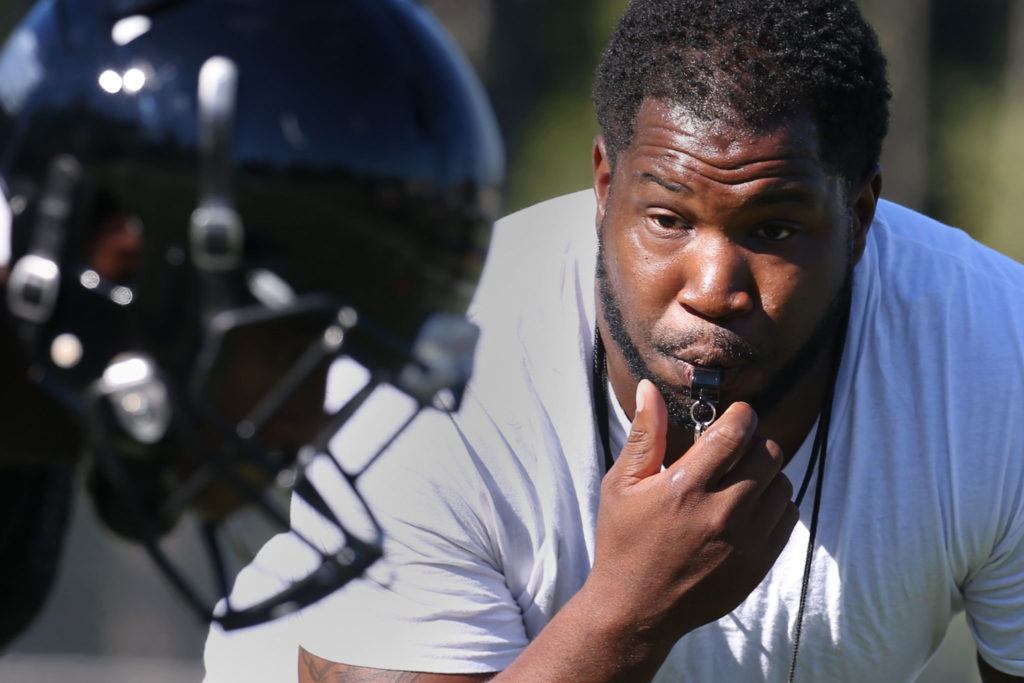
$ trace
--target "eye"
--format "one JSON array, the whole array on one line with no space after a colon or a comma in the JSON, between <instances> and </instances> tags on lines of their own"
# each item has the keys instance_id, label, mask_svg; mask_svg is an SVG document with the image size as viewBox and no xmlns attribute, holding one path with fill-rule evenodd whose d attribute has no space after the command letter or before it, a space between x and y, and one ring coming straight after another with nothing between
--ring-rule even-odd
<instances>
[{"instance_id":1,"label":"eye","mask_svg":"<svg viewBox=\"0 0 1024 683\"><path fill-rule=\"evenodd\" d=\"M648 218L659 228L668 231L679 231L687 229L689 225L676 215L668 214L653 214Z\"/></svg>"},{"instance_id":2,"label":"eye","mask_svg":"<svg viewBox=\"0 0 1024 683\"><path fill-rule=\"evenodd\" d=\"M770 223L759 226L755 231L755 236L770 241L781 241L787 239L796 233L797 229L791 226L779 223Z\"/></svg>"}]
</instances>

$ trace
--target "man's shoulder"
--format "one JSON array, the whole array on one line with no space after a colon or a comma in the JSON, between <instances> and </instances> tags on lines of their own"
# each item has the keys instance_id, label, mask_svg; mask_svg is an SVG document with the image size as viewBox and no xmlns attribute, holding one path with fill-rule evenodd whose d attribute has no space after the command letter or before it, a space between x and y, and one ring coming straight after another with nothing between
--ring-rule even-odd
<instances>
[{"instance_id":1,"label":"man's shoulder","mask_svg":"<svg viewBox=\"0 0 1024 683\"><path fill-rule=\"evenodd\" d=\"M540 230L544 232L587 225L593 228L596 203L593 190L586 189L551 198L513 212L498 221L495 227L496 234L503 236L520 231Z\"/></svg>"},{"instance_id":2,"label":"man's shoulder","mask_svg":"<svg viewBox=\"0 0 1024 683\"><path fill-rule=\"evenodd\" d=\"M1024 289L1024 265L983 244L964 231L892 202L881 200L872 234L878 253L883 276L893 277L899 273L905 279L916 280L919 287L925 277L948 275L958 279L958 284L979 287L1008 288L1013 291Z\"/></svg>"},{"instance_id":3,"label":"man's shoulder","mask_svg":"<svg viewBox=\"0 0 1024 683\"><path fill-rule=\"evenodd\" d=\"M596 247L596 231L594 226L595 202L592 190L584 190L549 199L509 214L495 224L481 288L488 284L487 278L490 271L534 272L546 264L557 264L560 256L569 253L587 252Z\"/></svg>"},{"instance_id":4,"label":"man's shoulder","mask_svg":"<svg viewBox=\"0 0 1024 683\"><path fill-rule=\"evenodd\" d=\"M903 405L914 405L918 416L929 416L936 433L970 434L974 444L963 444L970 453L984 439L1005 434L1024 404L1024 389L1018 379L1024 371L1024 352L1019 341L1024 335L1024 266L976 241L966 233L893 203L881 202L870 244L858 268L849 336L859 353L860 396L870 396L878 380L877 368L888 368L884 393L878 400L897 397ZM964 467L978 467L979 459L956 460ZM1002 447L992 444L993 453Z\"/></svg>"},{"instance_id":5,"label":"man's shoulder","mask_svg":"<svg viewBox=\"0 0 1024 683\"><path fill-rule=\"evenodd\" d=\"M597 248L593 191L582 191L549 200L512 214L499 222L470 315L482 330L468 398L480 408L460 416L460 425L470 432L486 419L483 432L499 434L528 472L549 467L554 457L549 451L551 444L560 444L566 452L581 453L593 448L593 430L588 372L595 315L593 288Z\"/></svg>"},{"instance_id":6,"label":"man's shoulder","mask_svg":"<svg viewBox=\"0 0 1024 683\"><path fill-rule=\"evenodd\" d=\"M597 247L595 220L595 202L592 191L586 190L557 197L510 214L496 224L486 262L470 311L470 317L481 326L485 339L480 343L487 348L500 329L502 353L517 353L505 343L513 336L526 347L549 348L553 339L564 339L575 350L578 327L593 327L593 286ZM566 334L556 335L551 323L562 320L564 325L553 325ZM570 323L569 317L580 321Z\"/></svg>"},{"instance_id":7,"label":"man's shoulder","mask_svg":"<svg viewBox=\"0 0 1024 683\"><path fill-rule=\"evenodd\" d=\"M982 244L962 230L948 226L914 211L889 202L881 202L876 219L855 286L862 290L859 295L868 313L879 322L888 320L890 335L940 336L959 350L971 349L975 355L982 349L995 348L1024 333L1024 265ZM916 343L931 343L919 338Z\"/></svg>"}]
</instances>

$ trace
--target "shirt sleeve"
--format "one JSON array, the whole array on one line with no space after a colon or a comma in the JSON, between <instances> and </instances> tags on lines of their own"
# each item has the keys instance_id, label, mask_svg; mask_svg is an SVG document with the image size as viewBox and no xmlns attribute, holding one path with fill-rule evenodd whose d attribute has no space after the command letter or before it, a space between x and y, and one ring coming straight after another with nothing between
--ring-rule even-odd
<instances>
[{"instance_id":1,"label":"shirt sleeve","mask_svg":"<svg viewBox=\"0 0 1024 683\"><path fill-rule=\"evenodd\" d=\"M1006 486L1002 498L1004 513L1000 531L988 559L967 581L964 590L967 623L975 639L980 656L993 667L1008 674L1024 677L1024 480L1014 487Z\"/></svg>"},{"instance_id":2,"label":"shirt sleeve","mask_svg":"<svg viewBox=\"0 0 1024 683\"><path fill-rule=\"evenodd\" d=\"M301 641L304 648L327 660L368 667L440 673L478 673L498 671L508 666L528 643L521 612L506 583L493 537L494 521L489 500L492 493L479 476L457 431L447 417L434 413L418 421L359 483L367 503L379 520L384 534L384 556L362 577L302 613ZM293 506L293 524L298 529L315 529L314 512Z\"/></svg>"},{"instance_id":3,"label":"shirt sleeve","mask_svg":"<svg viewBox=\"0 0 1024 683\"><path fill-rule=\"evenodd\" d=\"M211 625L204 648L204 683L233 683L240 680L249 683L286 683L297 680L298 662L298 614L292 614L266 623L228 632L215 623ZM282 533L270 539L260 550L253 562L240 572L233 587L231 598L236 607L245 607L275 595L289 586L291 580L298 579L310 570L308 548L290 533Z\"/></svg>"},{"instance_id":4,"label":"shirt sleeve","mask_svg":"<svg viewBox=\"0 0 1024 683\"><path fill-rule=\"evenodd\" d=\"M310 572L317 560L308 543L327 553L338 551L347 534L365 539L374 531L365 511L371 510L383 535L383 556L362 575L322 600L282 620L230 633L212 627L205 651L207 683L223 681L288 681L297 676L299 646L326 660L364 667L436 673L486 673L505 669L528 643L522 612L507 583L503 566L507 526L524 523L511 513L499 515L494 502L505 495L489 468L494 448L503 447L500 437L478 436L470 441L448 415L427 409L395 436L396 425L404 424L410 413L409 399L396 390L380 386L328 444L332 455L321 455L305 470L311 484L344 527L343 531L297 494L292 496L291 531L273 539L238 577L231 597L238 607L263 599ZM335 387L333 399L342 402L351 394L347 387ZM352 476L373 462L353 487L340 470Z\"/></svg>"}]
</instances>

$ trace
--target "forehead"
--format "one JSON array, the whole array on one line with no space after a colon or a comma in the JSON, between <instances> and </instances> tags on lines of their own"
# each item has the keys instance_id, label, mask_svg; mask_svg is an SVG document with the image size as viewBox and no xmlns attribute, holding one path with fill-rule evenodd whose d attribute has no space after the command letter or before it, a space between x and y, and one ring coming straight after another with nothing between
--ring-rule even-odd
<instances>
[{"instance_id":1,"label":"forehead","mask_svg":"<svg viewBox=\"0 0 1024 683\"><path fill-rule=\"evenodd\" d=\"M674 176L694 176L714 184L734 187L784 182L826 186L833 177L825 168L821 156L817 127L809 115L797 114L782 118L775 124L756 128L729 118L707 121L694 116L686 107L662 100L646 99L638 110L631 144L618 155L631 169L631 174L641 175L646 171Z\"/></svg>"}]
</instances>

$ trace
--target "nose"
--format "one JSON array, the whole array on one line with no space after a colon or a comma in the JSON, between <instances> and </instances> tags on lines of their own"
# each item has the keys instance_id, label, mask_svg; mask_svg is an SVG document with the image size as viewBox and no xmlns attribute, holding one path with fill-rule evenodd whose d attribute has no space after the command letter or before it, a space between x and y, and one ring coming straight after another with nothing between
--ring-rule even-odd
<instances>
[{"instance_id":1,"label":"nose","mask_svg":"<svg viewBox=\"0 0 1024 683\"><path fill-rule=\"evenodd\" d=\"M740 247L720 234L695 240L682 258L683 284L676 297L679 304L692 314L707 319L722 319L744 314L753 310L755 294L754 280L746 255Z\"/></svg>"}]
</instances>

